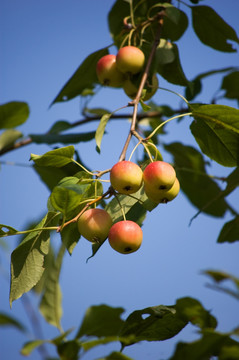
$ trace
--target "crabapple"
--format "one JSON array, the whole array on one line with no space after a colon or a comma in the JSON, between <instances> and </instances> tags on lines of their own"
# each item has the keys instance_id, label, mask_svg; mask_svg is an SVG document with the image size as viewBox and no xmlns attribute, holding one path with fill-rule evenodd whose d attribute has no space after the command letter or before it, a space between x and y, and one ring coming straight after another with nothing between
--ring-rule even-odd
<instances>
[{"instance_id":1,"label":"crabapple","mask_svg":"<svg viewBox=\"0 0 239 360\"><path fill-rule=\"evenodd\" d=\"M77 223L79 231L84 238L92 242L102 243L107 237L110 229L112 225L112 221L111 217L106 210L96 208L92 208L85 211L79 218Z\"/></svg>"},{"instance_id":2,"label":"crabapple","mask_svg":"<svg viewBox=\"0 0 239 360\"><path fill-rule=\"evenodd\" d=\"M152 78L152 84L147 88L148 89L144 88L141 95L142 100L146 101L150 99L156 92L158 88L158 79L155 73ZM136 96L138 91L138 87L132 82L130 78L127 78L123 83L123 89L127 96L128 96L132 99L134 99Z\"/></svg>"},{"instance_id":3,"label":"crabapple","mask_svg":"<svg viewBox=\"0 0 239 360\"><path fill-rule=\"evenodd\" d=\"M120 48L116 56L116 63L118 68L122 73L126 73L135 74L141 71L144 65L145 59L144 53L138 48L134 46L127 46Z\"/></svg>"},{"instance_id":4,"label":"crabapple","mask_svg":"<svg viewBox=\"0 0 239 360\"><path fill-rule=\"evenodd\" d=\"M112 54L108 54L99 59L98 63L97 61L96 71L99 82L104 85L114 87L121 87L123 83L124 77L124 76L119 70L117 67L116 62L116 56Z\"/></svg>"},{"instance_id":5,"label":"crabapple","mask_svg":"<svg viewBox=\"0 0 239 360\"><path fill-rule=\"evenodd\" d=\"M116 223L112 226L109 232L108 240L111 247L115 250L120 253L125 254L131 253L137 251L141 245L143 237L143 233L141 228L138 224L133 221L129 220L124 220Z\"/></svg>"},{"instance_id":6,"label":"crabapple","mask_svg":"<svg viewBox=\"0 0 239 360\"><path fill-rule=\"evenodd\" d=\"M157 203L166 203L173 200L178 194L180 190L180 184L177 178L176 178L174 183L172 187L168 190L167 191L163 190L155 190L153 189L149 186L145 185L144 189L146 194L149 199Z\"/></svg>"},{"instance_id":7,"label":"crabapple","mask_svg":"<svg viewBox=\"0 0 239 360\"><path fill-rule=\"evenodd\" d=\"M173 167L169 163L162 161L155 161L147 165L143 173L143 178L145 186L149 191L150 188L152 192L158 192L163 190L166 191L170 189L173 185L176 179L176 173Z\"/></svg>"},{"instance_id":8,"label":"crabapple","mask_svg":"<svg viewBox=\"0 0 239 360\"><path fill-rule=\"evenodd\" d=\"M141 169L136 163L129 161L123 160L125 161L120 161L113 166L110 172L110 181L113 188L117 191L122 194L130 194L134 193L138 191L142 184L143 177L143 173Z\"/></svg>"}]
</instances>

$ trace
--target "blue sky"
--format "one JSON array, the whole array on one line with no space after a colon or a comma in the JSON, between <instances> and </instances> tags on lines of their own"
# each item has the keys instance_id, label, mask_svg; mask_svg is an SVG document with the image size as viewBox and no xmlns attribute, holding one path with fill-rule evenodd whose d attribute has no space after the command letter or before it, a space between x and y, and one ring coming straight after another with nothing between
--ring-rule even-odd
<instances>
[{"instance_id":1,"label":"blue sky","mask_svg":"<svg viewBox=\"0 0 239 360\"><path fill-rule=\"evenodd\" d=\"M90 244L82 238L71 257L66 254L61 276L61 284L63 295L63 317L62 322L64 330L78 326L86 309L90 306L104 303L125 308L125 317L133 310L160 304L173 305L178 297L190 296L199 299L219 320L218 330L227 331L238 325L234 315L238 308L236 301L205 287L206 279L199 271L210 268L222 270L238 275L238 244L216 244L216 239L224 221L231 219L228 213L223 220L201 215L188 227L189 221L196 211L181 193L175 201L163 207L159 207L147 216L143 227L144 239L139 252L125 256L116 253L106 244L94 258L86 264L85 260L91 253ZM74 121L81 118L79 99L48 107L56 95L87 55L111 43L107 22L107 14L113 3L109 0L99 1L63 1L1 0L0 45L1 50L0 71L0 103L16 100L28 102L31 111L29 120L18 129L25 134L46 132L56 120ZM30 153L42 154L50 149L46 145L32 145L4 155L1 160L26 166L1 165L0 187L1 191L0 222L22 230L26 227L29 220L38 220L45 213L49 192L38 176L29 166ZM0 311L6 311L25 323L29 330L27 337L14 330L0 328L1 359L20 359L19 350L23 342L32 338L32 330L21 300L14 302L11 311L8 304L9 288L9 270L10 253L17 240L12 237L7 239L9 250L5 255L0 257L1 284ZM217 52L201 44L189 30L178 43L182 65L189 80L204 71L231 66L238 66L238 53L228 54ZM108 134L103 139L101 156L96 153L94 141L77 147L81 157L94 169L107 169L117 161L130 126L127 121L110 122L107 128ZM196 338L195 329L189 326L174 339L161 343L142 343L125 350L126 354L138 360L147 358L152 360L165 359L172 353L176 341ZM114 110L126 104L127 98L120 89L103 89L91 103L91 107L102 107ZM197 147L189 129L191 120L188 118L179 124L171 122L167 128L168 142L179 141ZM201 2L215 8L224 19L237 29L239 4L237 0L228 0L227 4L214 0ZM203 82L203 92L198 101L209 102L220 85L220 77L212 76ZM161 91L155 96L154 101L176 107L181 105L181 100L175 96ZM57 330L40 318L45 338L52 338L58 334ZM85 355L84 360L90 360L108 353L107 347L102 347ZM212 162L210 172L219 176L227 175L233 169L225 169ZM159 77L160 85L183 93L183 88L172 86ZM229 199L232 205L237 206L239 197L237 190ZM97 124L83 126L82 131L93 130ZM40 359L36 350L30 358L36 360ZM236 103L232 101L222 102L227 105L236 107ZM38 300L31 296L31 301L37 305ZM165 153L165 160L170 161L169 155ZM114 349L119 350L119 344L114 344ZM55 237L56 244L60 238Z\"/></svg>"}]
</instances>

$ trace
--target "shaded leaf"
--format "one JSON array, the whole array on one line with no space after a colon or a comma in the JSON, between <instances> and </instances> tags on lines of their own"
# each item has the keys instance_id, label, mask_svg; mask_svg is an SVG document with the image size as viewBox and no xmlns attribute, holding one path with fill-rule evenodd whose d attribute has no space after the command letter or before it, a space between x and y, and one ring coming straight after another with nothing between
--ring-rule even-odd
<instances>
[{"instance_id":1,"label":"shaded leaf","mask_svg":"<svg viewBox=\"0 0 239 360\"><path fill-rule=\"evenodd\" d=\"M198 300L188 297L184 297L186 298L181 298L177 300L176 305L175 307L178 315L187 322L190 322L195 325L201 328L201 329L208 328L216 328L217 324L217 322L216 318L211 315L209 311L205 310L204 308Z\"/></svg>"},{"instance_id":2,"label":"shaded leaf","mask_svg":"<svg viewBox=\"0 0 239 360\"><path fill-rule=\"evenodd\" d=\"M236 277L228 273L220 271L212 270L206 270L202 273L208 276L216 282L218 283L223 282L223 281L228 280L232 281L239 291L239 278Z\"/></svg>"},{"instance_id":3,"label":"shaded leaf","mask_svg":"<svg viewBox=\"0 0 239 360\"><path fill-rule=\"evenodd\" d=\"M208 359L214 356L219 356L220 360L220 354L222 350L225 346L229 346L238 345L238 343L230 338L227 334L223 334L213 331L208 330L203 332L203 336L198 340L191 342L192 343L179 342L173 355L169 360L186 360L184 359L197 360ZM227 360L231 360L229 357Z\"/></svg>"},{"instance_id":4,"label":"shaded leaf","mask_svg":"<svg viewBox=\"0 0 239 360\"><path fill-rule=\"evenodd\" d=\"M81 338L83 336L93 336L102 337L118 335L120 329L124 323L120 316L124 312L124 308L116 308L110 307L106 305L101 305L97 306L93 306L87 309L83 321L79 330L76 336L77 338Z\"/></svg>"},{"instance_id":5,"label":"shaded leaf","mask_svg":"<svg viewBox=\"0 0 239 360\"><path fill-rule=\"evenodd\" d=\"M190 128L203 153L204 153L212 159L224 166L236 166L239 162L239 110L233 108L228 106L220 105L210 105L190 104L190 108L192 111L195 121L191 124Z\"/></svg>"},{"instance_id":6,"label":"shaded leaf","mask_svg":"<svg viewBox=\"0 0 239 360\"><path fill-rule=\"evenodd\" d=\"M30 112L29 109L28 104L24 102L18 102L12 101L14 102L9 102L0 106L0 129L7 129L16 127L23 124L28 118Z\"/></svg>"},{"instance_id":7,"label":"shaded leaf","mask_svg":"<svg viewBox=\"0 0 239 360\"><path fill-rule=\"evenodd\" d=\"M180 39L186 30L188 26L188 19L186 14L182 11L176 7L172 6L166 3L162 5L167 7L166 8L166 15L164 18L164 23L163 25L161 37L166 39L170 39L172 41L176 41Z\"/></svg>"},{"instance_id":8,"label":"shaded leaf","mask_svg":"<svg viewBox=\"0 0 239 360\"><path fill-rule=\"evenodd\" d=\"M208 214L219 217L223 216L227 208L227 204L223 197L223 192L217 184L207 173L205 167L205 162L200 152L190 146L186 146L180 143L172 143L163 147L172 154L174 158L174 164L176 168L177 176L180 182L181 189L192 203L195 206L200 210Z\"/></svg>"},{"instance_id":9,"label":"shaded leaf","mask_svg":"<svg viewBox=\"0 0 239 360\"><path fill-rule=\"evenodd\" d=\"M201 92L202 88L202 80L207 77L213 75L218 74L223 72L227 72L233 70L233 67L228 67L226 68L218 69L205 72L198 75L190 82L190 86L187 86L186 90L185 88L185 97L186 97L188 101L191 101L193 99Z\"/></svg>"},{"instance_id":10,"label":"shaded leaf","mask_svg":"<svg viewBox=\"0 0 239 360\"><path fill-rule=\"evenodd\" d=\"M11 259L11 276L10 299L10 306L12 302L22 296L22 294L32 289L40 279L44 271L44 260L49 251L50 235L49 230L36 230L48 227L55 223L59 215L60 214L52 213L48 213L35 228L36 232L29 233L16 249L12 252Z\"/></svg>"},{"instance_id":11,"label":"shaded leaf","mask_svg":"<svg viewBox=\"0 0 239 360\"><path fill-rule=\"evenodd\" d=\"M132 342L133 336L122 337L116 336L106 336L98 339L87 341L85 341L82 343L81 344L84 351L88 351L93 348L100 345L104 345L113 342L130 343L131 340Z\"/></svg>"},{"instance_id":12,"label":"shaded leaf","mask_svg":"<svg viewBox=\"0 0 239 360\"><path fill-rule=\"evenodd\" d=\"M77 223L72 223L70 224L63 228L64 229L60 232L62 241L67 249L69 254L71 255L74 249L80 238L80 234L78 230Z\"/></svg>"},{"instance_id":13,"label":"shaded leaf","mask_svg":"<svg viewBox=\"0 0 239 360\"><path fill-rule=\"evenodd\" d=\"M22 137L22 133L19 131L14 129L10 129L5 131L0 135L0 150L7 148L13 145L17 139L18 139Z\"/></svg>"},{"instance_id":14,"label":"shaded leaf","mask_svg":"<svg viewBox=\"0 0 239 360\"><path fill-rule=\"evenodd\" d=\"M159 64L157 67L157 71L163 78L169 82L177 85L186 86L190 83L189 82L186 77L182 68L180 60L179 55L178 49L176 44L171 44L173 45L172 50L174 55L174 59L172 62L164 64L163 65Z\"/></svg>"},{"instance_id":15,"label":"shaded leaf","mask_svg":"<svg viewBox=\"0 0 239 360\"><path fill-rule=\"evenodd\" d=\"M3 326L9 326L14 327L19 330L22 331L26 331L25 326L24 326L15 318L5 313L1 312L0 313L0 327Z\"/></svg>"},{"instance_id":16,"label":"shaded leaf","mask_svg":"<svg viewBox=\"0 0 239 360\"><path fill-rule=\"evenodd\" d=\"M72 176L76 174L79 170L79 166L76 164L71 162L61 167L41 166L34 164L33 167L40 177L40 178L51 191L52 191L54 187L58 184L61 179L68 176Z\"/></svg>"},{"instance_id":17,"label":"shaded leaf","mask_svg":"<svg viewBox=\"0 0 239 360\"><path fill-rule=\"evenodd\" d=\"M221 89L225 90L224 98L225 97L231 99L237 99L239 102L239 91L238 87L239 79L239 71L236 71L232 72L223 78Z\"/></svg>"},{"instance_id":18,"label":"shaded leaf","mask_svg":"<svg viewBox=\"0 0 239 360\"><path fill-rule=\"evenodd\" d=\"M227 52L232 52L236 51L228 41L233 41L239 43L238 37L234 29L223 20L211 7L207 6L191 6L192 14L193 28L199 39L206 45L211 47L216 50Z\"/></svg>"},{"instance_id":19,"label":"shaded leaf","mask_svg":"<svg viewBox=\"0 0 239 360\"><path fill-rule=\"evenodd\" d=\"M101 118L100 122L98 126L95 134L96 146L97 151L100 153L101 147L101 143L105 130L105 128L112 114L111 113L109 114L104 114Z\"/></svg>"},{"instance_id":20,"label":"shaded leaf","mask_svg":"<svg viewBox=\"0 0 239 360\"><path fill-rule=\"evenodd\" d=\"M113 352L107 356L106 357L97 359L98 360L133 360L133 359L127 356L120 352Z\"/></svg>"},{"instance_id":21,"label":"shaded leaf","mask_svg":"<svg viewBox=\"0 0 239 360\"><path fill-rule=\"evenodd\" d=\"M62 343L57 346L58 355L59 354L61 359L74 360L80 359L78 357L78 353L81 347L77 340L71 340Z\"/></svg>"},{"instance_id":22,"label":"shaded leaf","mask_svg":"<svg viewBox=\"0 0 239 360\"><path fill-rule=\"evenodd\" d=\"M62 310L61 299L62 299L60 286L59 281L60 272L65 251L65 247L66 246L62 245L55 260L50 269L48 269L48 276L45 280L45 288L44 293L42 297L39 309L41 313L47 322L52 325L57 327L61 331L61 322Z\"/></svg>"},{"instance_id":23,"label":"shaded leaf","mask_svg":"<svg viewBox=\"0 0 239 360\"><path fill-rule=\"evenodd\" d=\"M239 216L236 216L234 219L224 224L224 225L221 231L217 240L218 243L222 243L227 242L232 243L236 241L239 241Z\"/></svg>"},{"instance_id":24,"label":"shaded leaf","mask_svg":"<svg viewBox=\"0 0 239 360\"><path fill-rule=\"evenodd\" d=\"M74 151L75 151L74 146L70 145L71 146L64 147L57 149L49 151L42 155L39 155L31 154L30 160L34 161L36 165L40 166L44 166L61 167L73 161Z\"/></svg>"},{"instance_id":25,"label":"shaded leaf","mask_svg":"<svg viewBox=\"0 0 239 360\"><path fill-rule=\"evenodd\" d=\"M66 144L73 144L83 142L87 142L95 138L95 131L91 132L76 134L58 134L54 133L46 134L38 134L40 135L35 134L31 134L29 135L33 142L39 144L53 144L57 143Z\"/></svg>"},{"instance_id":26,"label":"shaded leaf","mask_svg":"<svg viewBox=\"0 0 239 360\"><path fill-rule=\"evenodd\" d=\"M103 56L108 54L108 48L103 48L91 54L85 59L72 76L60 91L59 93L53 101L51 105L52 105L58 102L67 101L79 95L83 94L86 89L93 89L95 84L99 82L96 73L96 65L99 59Z\"/></svg>"},{"instance_id":27,"label":"shaded leaf","mask_svg":"<svg viewBox=\"0 0 239 360\"><path fill-rule=\"evenodd\" d=\"M158 305L160 306L149 307L142 310L137 310L130 314L126 320L124 325L120 333L120 336L125 336L134 335L134 339L130 344L145 340L148 341L157 341L169 339L177 334L184 328L187 323L187 321L182 320L177 313L174 307L169 306ZM124 344L125 346L130 345L128 344Z\"/></svg>"}]
</instances>

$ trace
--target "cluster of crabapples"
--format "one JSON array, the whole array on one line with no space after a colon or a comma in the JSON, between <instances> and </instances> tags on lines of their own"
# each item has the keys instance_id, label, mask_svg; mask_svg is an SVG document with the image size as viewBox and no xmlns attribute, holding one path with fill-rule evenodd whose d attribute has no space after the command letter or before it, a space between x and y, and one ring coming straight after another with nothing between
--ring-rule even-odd
<instances>
[{"instance_id":1,"label":"cluster of crabapples","mask_svg":"<svg viewBox=\"0 0 239 360\"><path fill-rule=\"evenodd\" d=\"M139 80L138 75L142 70L144 66L145 62L145 56L143 52L138 48L134 46L126 46L119 49L117 55L109 54L102 57L99 60L96 67L96 71L99 82L103 85L118 88L123 88L124 92L132 99L135 98L139 87L136 86L137 80ZM147 101L154 95L158 88L158 79L155 73L150 80L147 88L143 89L141 96L143 100Z\"/></svg>"},{"instance_id":2,"label":"cluster of crabapples","mask_svg":"<svg viewBox=\"0 0 239 360\"><path fill-rule=\"evenodd\" d=\"M157 204L162 203L166 203L173 200L178 194L180 189L180 185L176 175L175 169L169 163L162 161L155 161L146 166L144 172L136 163L129 161L120 161L112 167L110 174L110 180L112 188L120 194L130 195L137 192L143 185L145 193L149 199L153 201ZM78 229L82 236L93 243L103 243L107 238L111 247L119 253L126 254L134 252L140 248L143 237L142 229L136 222L129 220L123 220L112 224L112 218L106 210L97 208L92 208L85 211L78 219Z\"/></svg>"}]
</instances>

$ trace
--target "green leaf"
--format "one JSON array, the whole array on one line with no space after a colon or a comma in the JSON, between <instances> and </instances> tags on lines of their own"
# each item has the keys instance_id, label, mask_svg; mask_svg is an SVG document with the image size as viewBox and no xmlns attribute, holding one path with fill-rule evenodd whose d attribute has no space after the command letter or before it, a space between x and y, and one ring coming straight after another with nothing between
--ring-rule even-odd
<instances>
[{"instance_id":1,"label":"green leaf","mask_svg":"<svg viewBox=\"0 0 239 360\"><path fill-rule=\"evenodd\" d=\"M30 355L33 350L47 342L47 340L33 340L35 341L30 341L24 344L21 350L21 354L25 356L26 356Z\"/></svg>"},{"instance_id":2,"label":"green leaf","mask_svg":"<svg viewBox=\"0 0 239 360\"><path fill-rule=\"evenodd\" d=\"M231 99L237 99L238 102L239 100L239 91L238 87L239 79L239 71L235 71L233 72L232 72L223 78L221 89L225 90L224 98L225 97Z\"/></svg>"},{"instance_id":3,"label":"green leaf","mask_svg":"<svg viewBox=\"0 0 239 360\"><path fill-rule=\"evenodd\" d=\"M178 315L187 322L190 322L195 325L201 328L201 329L208 328L216 328L217 324L216 318L211 315L209 311L205 310L204 308L198 300L188 297L184 297L186 298L181 298L177 300L176 305L175 307Z\"/></svg>"},{"instance_id":4,"label":"green leaf","mask_svg":"<svg viewBox=\"0 0 239 360\"><path fill-rule=\"evenodd\" d=\"M35 228L36 232L29 233L16 249L12 252L11 259L11 277L10 300L10 304L11 306L13 301L21 297L23 293L27 292L35 286L40 279L44 271L44 260L46 255L48 254L50 241L50 234L49 230L37 230L38 228L42 229L42 228L51 226L56 221L59 214L54 213L48 213Z\"/></svg>"},{"instance_id":5,"label":"green leaf","mask_svg":"<svg viewBox=\"0 0 239 360\"><path fill-rule=\"evenodd\" d=\"M112 7L108 15L108 24L111 36L113 39L117 47L120 47L121 43L124 38L124 34L122 33L123 27L123 19L128 16L130 15L130 8L129 3L123 0L118 0L114 2Z\"/></svg>"},{"instance_id":6,"label":"green leaf","mask_svg":"<svg viewBox=\"0 0 239 360\"><path fill-rule=\"evenodd\" d=\"M172 51L174 55L174 59L172 62L161 65L162 64L158 64L157 68L157 72L165 79L169 82L177 85L186 86L190 83L189 82L186 77L183 71L180 60L179 55L178 49L176 44L172 44Z\"/></svg>"},{"instance_id":7,"label":"green leaf","mask_svg":"<svg viewBox=\"0 0 239 360\"><path fill-rule=\"evenodd\" d=\"M239 146L239 110L233 108L228 106L220 105L211 105L189 104L195 121L191 125L191 131L202 151L204 153L212 159L224 166L237 166L239 163L239 154L238 150Z\"/></svg>"},{"instance_id":8,"label":"green leaf","mask_svg":"<svg viewBox=\"0 0 239 360\"><path fill-rule=\"evenodd\" d=\"M19 330L25 332L26 330L24 326L17 320L13 317L5 313L1 312L0 313L0 327L3 326L9 326L14 327Z\"/></svg>"},{"instance_id":9,"label":"green leaf","mask_svg":"<svg viewBox=\"0 0 239 360\"><path fill-rule=\"evenodd\" d=\"M71 255L74 249L80 238L80 234L78 230L77 223L72 223L63 228L63 229L60 234L61 234L61 237L62 241L67 249L69 254Z\"/></svg>"},{"instance_id":10,"label":"green leaf","mask_svg":"<svg viewBox=\"0 0 239 360\"><path fill-rule=\"evenodd\" d=\"M221 73L230 71L234 69L233 67L226 67L228 68L223 68L215 70L211 70L206 72L204 72L198 75L191 81L189 86L185 89L185 96L188 101L190 101L193 99L201 92L202 88L202 82L201 80L209 76Z\"/></svg>"},{"instance_id":11,"label":"green leaf","mask_svg":"<svg viewBox=\"0 0 239 360\"><path fill-rule=\"evenodd\" d=\"M223 243L225 242L232 243L236 241L239 241L239 216L236 216L234 219L224 224L224 225L221 231L217 240L218 243Z\"/></svg>"},{"instance_id":12,"label":"green leaf","mask_svg":"<svg viewBox=\"0 0 239 360\"><path fill-rule=\"evenodd\" d=\"M76 134L77 133L71 134L57 134L53 133L49 134L31 134L29 135L33 142L39 144L53 144L57 143L66 144L77 144L81 142L87 142L95 138L95 131L91 131L93 132L82 133Z\"/></svg>"},{"instance_id":13,"label":"green leaf","mask_svg":"<svg viewBox=\"0 0 239 360\"><path fill-rule=\"evenodd\" d=\"M74 150L75 152L74 146L70 145L71 146L63 147L58 149L52 150L42 155L39 155L31 154L30 160L34 161L36 165L40 166L44 166L61 167L73 161Z\"/></svg>"},{"instance_id":14,"label":"green leaf","mask_svg":"<svg viewBox=\"0 0 239 360\"><path fill-rule=\"evenodd\" d=\"M212 270L206 270L202 273L208 276L216 282L219 283L228 280L232 281L233 283L239 291L239 278L236 277L228 273L220 271Z\"/></svg>"},{"instance_id":15,"label":"green leaf","mask_svg":"<svg viewBox=\"0 0 239 360\"><path fill-rule=\"evenodd\" d=\"M53 190L50 196L50 200L52 205L54 209L59 211L64 215L67 220L73 217L78 210L78 213L85 203L82 206L82 201L89 197L91 194L94 198L94 184L88 182L84 183L80 181L77 177L68 177L62 179L59 183Z\"/></svg>"},{"instance_id":16,"label":"green leaf","mask_svg":"<svg viewBox=\"0 0 239 360\"><path fill-rule=\"evenodd\" d=\"M82 94L87 89L93 89L95 84L98 83L96 72L96 65L99 59L103 56L108 54L108 48L103 48L89 55L78 68L76 71L60 91L59 93L53 101L51 106L58 102L67 101L77 96Z\"/></svg>"},{"instance_id":17,"label":"green leaf","mask_svg":"<svg viewBox=\"0 0 239 360\"><path fill-rule=\"evenodd\" d=\"M192 14L193 28L198 37L204 44L213 48L220 51L229 52L234 52L236 51L230 43L230 40L239 43L238 37L234 29L223 20L211 7L207 6L191 6Z\"/></svg>"},{"instance_id":18,"label":"green leaf","mask_svg":"<svg viewBox=\"0 0 239 360\"><path fill-rule=\"evenodd\" d=\"M174 158L174 164L176 168L177 176L179 180L181 189L192 203L195 206L200 210L208 214L219 217L223 216L227 208L227 204L223 197L223 193L217 184L207 173L205 169L205 162L200 152L190 146L186 146L180 143L172 143L163 147L172 154Z\"/></svg>"},{"instance_id":19,"label":"green leaf","mask_svg":"<svg viewBox=\"0 0 239 360\"><path fill-rule=\"evenodd\" d=\"M19 231L10 226L2 224L0 224L0 237L3 237L12 235L16 235L18 232Z\"/></svg>"},{"instance_id":20,"label":"green leaf","mask_svg":"<svg viewBox=\"0 0 239 360\"><path fill-rule=\"evenodd\" d=\"M65 165L57 168L48 166L48 167L43 166L39 166L35 164L33 166L34 170L37 172L41 179L51 191L52 191L55 186L59 183L59 181L65 177L75 175L79 169L78 165L74 163L69 163Z\"/></svg>"},{"instance_id":21,"label":"green leaf","mask_svg":"<svg viewBox=\"0 0 239 360\"><path fill-rule=\"evenodd\" d=\"M81 346L80 345L76 340L71 340L62 343L57 346L57 350L59 355L62 360L66 359L69 360L77 360L79 359L78 354Z\"/></svg>"},{"instance_id":22,"label":"green leaf","mask_svg":"<svg viewBox=\"0 0 239 360\"><path fill-rule=\"evenodd\" d=\"M107 337L102 337L98 339L87 341L85 341L82 343L81 344L84 351L88 351L93 348L100 345L104 345L109 343L114 342L128 343L130 339L132 341L133 336L129 337L110 336L105 336Z\"/></svg>"},{"instance_id":23,"label":"green leaf","mask_svg":"<svg viewBox=\"0 0 239 360\"><path fill-rule=\"evenodd\" d=\"M134 340L132 340L131 344L137 342L145 340L148 341L160 341L168 339L176 335L186 326L187 322L181 319L178 315L174 307L169 306L158 305L160 306L149 307L142 310L137 310L130 314L126 320L124 325L120 333L120 336L125 336L134 335ZM122 344L125 345L131 345L129 344Z\"/></svg>"},{"instance_id":24,"label":"green leaf","mask_svg":"<svg viewBox=\"0 0 239 360\"><path fill-rule=\"evenodd\" d=\"M114 336L118 334L124 322L120 317L124 310L123 308L116 308L110 307L106 305L99 305L97 306L93 306L87 309L83 321L79 330L76 336L77 338L81 338L83 336L94 336L99 337Z\"/></svg>"},{"instance_id":25,"label":"green leaf","mask_svg":"<svg viewBox=\"0 0 239 360\"><path fill-rule=\"evenodd\" d=\"M0 150L2 150L12 146L15 142L18 139L22 137L22 133L19 131L14 129L10 129L5 131L0 135Z\"/></svg>"},{"instance_id":26,"label":"green leaf","mask_svg":"<svg viewBox=\"0 0 239 360\"><path fill-rule=\"evenodd\" d=\"M59 281L60 272L65 251L65 247L66 246L62 245L55 260L52 267L48 271L48 276L45 280L45 289L39 308L41 313L47 322L61 330L61 322L62 310L61 301L62 297L60 288Z\"/></svg>"},{"instance_id":27,"label":"green leaf","mask_svg":"<svg viewBox=\"0 0 239 360\"><path fill-rule=\"evenodd\" d=\"M108 114L104 114L101 118L100 122L97 128L95 135L96 144L97 148L97 150L100 154L101 147L101 143L105 130L105 128L112 114L110 113Z\"/></svg>"},{"instance_id":28,"label":"green leaf","mask_svg":"<svg viewBox=\"0 0 239 360\"><path fill-rule=\"evenodd\" d=\"M29 115L29 108L27 103L23 102L8 102L8 103L1 105L0 106L0 129L7 129L16 127L23 124L27 119Z\"/></svg>"},{"instance_id":29,"label":"green leaf","mask_svg":"<svg viewBox=\"0 0 239 360\"><path fill-rule=\"evenodd\" d=\"M133 359L127 356L120 352L115 352L115 351L113 352L107 356L106 357L97 359L98 360L133 360Z\"/></svg>"},{"instance_id":30,"label":"green leaf","mask_svg":"<svg viewBox=\"0 0 239 360\"><path fill-rule=\"evenodd\" d=\"M161 37L160 42L155 54L155 63L161 65L161 66L165 64L172 63L175 59L175 55L173 49L173 44Z\"/></svg>"},{"instance_id":31,"label":"green leaf","mask_svg":"<svg viewBox=\"0 0 239 360\"><path fill-rule=\"evenodd\" d=\"M186 14L182 11L176 7L172 6L166 3L162 5L167 7L166 8L166 15L164 18L164 23L163 25L161 37L166 39L170 39L172 41L176 41L180 39L186 30L188 26L188 19Z\"/></svg>"}]
</instances>

